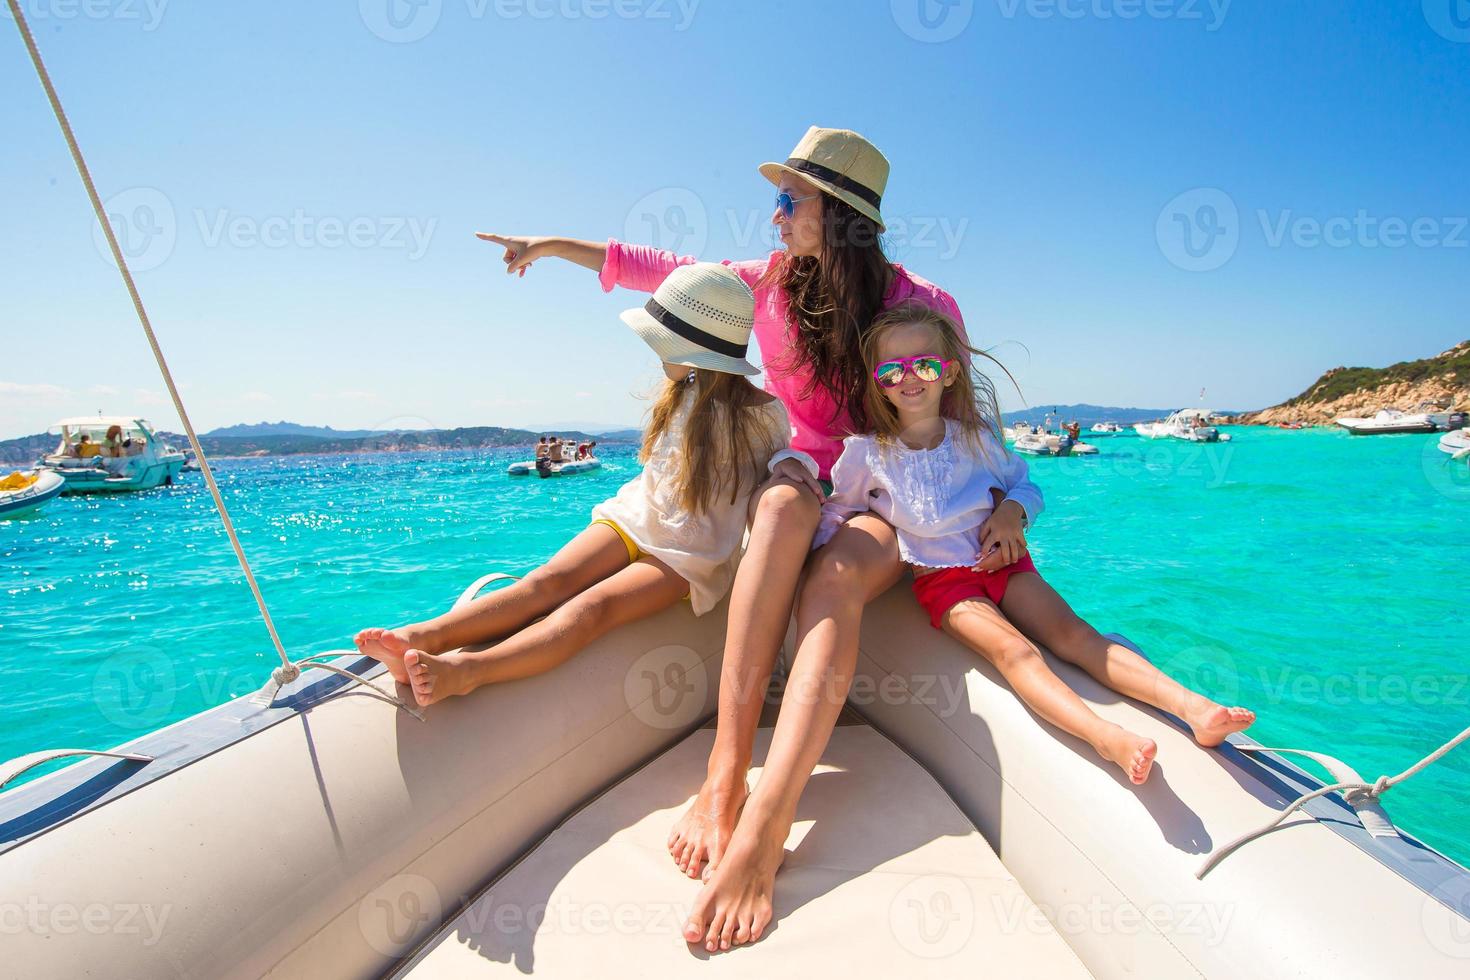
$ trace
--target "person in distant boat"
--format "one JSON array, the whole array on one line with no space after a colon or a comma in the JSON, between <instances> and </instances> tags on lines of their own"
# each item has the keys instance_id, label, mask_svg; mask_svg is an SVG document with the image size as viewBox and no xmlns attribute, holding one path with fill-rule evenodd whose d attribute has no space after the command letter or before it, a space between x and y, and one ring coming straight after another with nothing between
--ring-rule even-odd
<instances>
[{"instance_id":1,"label":"person in distant boat","mask_svg":"<svg viewBox=\"0 0 1470 980\"><path fill-rule=\"evenodd\" d=\"M579 443L576 449L575 458L578 461L584 460L590 456L593 442L587 442Z\"/></svg>"},{"instance_id":2,"label":"person in distant boat","mask_svg":"<svg viewBox=\"0 0 1470 980\"><path fill-rule=\"evenodd\" d=\"M560 463L564 462L564 448L560 437L553 437L549 446L548 457L549 461L553 463Z\"/></svg>"},{"instance_id":3,"label":"person in distant boat","mask_svg":"<svg viewBox=\"0 0 1470 980\"><path fill-rule=\"evenodd\" d=\"M113 423L107 430L102 445L102 455L118 459L124 455L124 449L128 442L124 442L121 426Z\"/></svg>"},{"instance_id":4,"label":"person in distant boat","mask_svg":"<svg viewBox=\"0 0 1470 980\"><path fill-rule=\"evenodd\" d=\"M549 446L547 437L543 435L539 440L535 448L535 457L538 461L548 455L549 450Z\"/></svg>"},{"instance_id":5,"label":"person in distant boat","mask_svg":"<svg viewBox=\"0 0 1470 980\"><path fill-rule=\"evenodd\" d=\"M1026 461L1006 450L993 385L970 366L980 353L963 340L957 324L944 313L914 304L895 307L876 318L863 344L870 376L866 387L875 433L849 436L833 469L834 488L811 546L819 549L851 518L875 511L896 528L901 556L914 570L913 592L935 628L949 633L990 661L1035 713L1092 746L1105 759L1118 765L1134 785L1147 781L1158 749L1156 743L1099 717L1048 667L1034 638L1111 689L1177 715L1188 724L1200 745L1214 746L1253 723L1255 714L1241 707L1224 707L1180 685L1131 649L1107 639L1079 617L1042 578L1028 552L1024 532L1044 507L1040 490L1029 480ZM982 562L999 553L1001 568L982 568Z\"/></svg>"},{"instance_id":6,"label":"person in distant boat","mask_svg":"<svg viewBox=\"0 0 1470 980\"><path fill-rule=\"evenodd\" d=\"M437 617L392 629L366 628L354 637L360 651L386 664L396 680L411 686L415 700L423 706L491 684L531 676L553 669L614 627L648 617L686 598L699 617L721 602L734 577L752 495L767 477L770 463L789 449L791 427L783 404L747 380L759 371L744 358L754 313L754 295L735 272L716 264L697 264L675 271L646 308L627 310L621 318L661 358L666 379L651 409L640 474L592 510L590 524L546 563L514 584Z\"/></svg>"},{"instance_id":7,"label":"person in distant boat","mask_svg":"<svg viewBox=\"0 0 1470 980\"><path fill-rule=\"evenodd\" d=\"M76 448L78 458L94 458L99 456L101 452L101 447L96 443L91 442L90 437L86 434L82 434Z\"/></svg>"}]
</instances>

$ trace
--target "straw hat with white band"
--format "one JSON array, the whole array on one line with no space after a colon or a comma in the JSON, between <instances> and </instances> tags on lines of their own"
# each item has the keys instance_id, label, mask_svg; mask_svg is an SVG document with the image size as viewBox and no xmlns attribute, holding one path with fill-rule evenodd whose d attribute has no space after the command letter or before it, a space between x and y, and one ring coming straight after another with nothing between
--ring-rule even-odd
<instances>
[{"instance_id":1,"label":"straw hat with white band","mask_svg":"<svg viewBox=\"0 0 1470 980\"><path fill-rule=\"evenodd\" d=\"M861 135L849 130L824 128L811 126L785 163L766 162L759 167L760 173L777 186L783 173L795 174L848 204L877 223L878 229L882 232L881 201L889 174L889 163L880 151Z\"/></svg>"},{"instance_id":2,"label":"straw hat with white band","mask_svg":"<svg viewBox=\"0 0 1470 980\"><path fill-rule=\"evenodd\" d=\"M620 316L664 362L733 374L754 375L761 371L746 360L754 313L754 298L751 289L727 266L711 263L698 263L678 267L669 274L643 308L624 311Z\"/></svg>"}]
</instances>

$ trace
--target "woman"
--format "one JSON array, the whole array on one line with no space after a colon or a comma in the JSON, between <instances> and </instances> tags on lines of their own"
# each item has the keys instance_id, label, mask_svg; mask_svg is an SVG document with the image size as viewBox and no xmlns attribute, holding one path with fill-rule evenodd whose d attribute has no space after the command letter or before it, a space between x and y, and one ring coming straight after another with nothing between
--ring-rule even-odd
<instances>
[{"instance_id":1,"label":"woman","mask_svg":"<svg viewBox=\"0 0 1470 980\"><path fill-rule=\"evenodd\" d=\"M855 132L812 127L784 163L764 163L759 171L779 189L773 222L785 247L762 260L727 262L756 292L755 335L765 361L766 389L784 402L793 424L792 453L772 461L772 476L752 498L750 539L731 592L716 736L704 786L669 836L669 850L683 872L706 880L683 934L712 952L759 939L772 915L771 892L800 794L827 743L851 683L863 606L897 582L902 571L895 533L881 518L858 514L807 560L843 437L866 428L861 338L876 314L905 300L930 306L961 320L951 295L886 260L878 238L884 227L880 207L890 166L874 146ZM481 233L480 238L503 246L507 273L522 275L540 258L562 258L598 272L604 291L617 285L652 292L673 269L696 258L610 240L606 244L558 237L516 237ZM762 703L795 600L799 642L763 775L752 791L745 784ZM801 457L815 461L821 479L811 478ZM1061 623L1066 606L1059 598L1050 613Z\"/></svg>"}]
</instances>

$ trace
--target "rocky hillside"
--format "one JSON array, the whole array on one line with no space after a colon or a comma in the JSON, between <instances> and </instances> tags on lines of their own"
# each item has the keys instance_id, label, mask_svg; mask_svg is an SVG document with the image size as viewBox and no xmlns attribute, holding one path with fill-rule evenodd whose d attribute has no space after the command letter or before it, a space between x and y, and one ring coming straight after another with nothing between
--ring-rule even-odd
<instances>
[{"instance_id":1,"label":"rocky hillside","mask_svg":"<svg viewBox=\"0 0 1470 980\"><path fill-rule=\"evenodd\" d=\"M1431 402L1457 410L1470 410L1470 339L1434 357L1398 363L1385 368L1339 367L1328 371L1303 393L1279 405L1240 417L1241 422L1253 424L1273 424L1281 422L1301 422L1307 424L1329 424L1341 416L1371 416L1384 407L1410 411L1423 402Z\"/></svg>"}]
</instances>

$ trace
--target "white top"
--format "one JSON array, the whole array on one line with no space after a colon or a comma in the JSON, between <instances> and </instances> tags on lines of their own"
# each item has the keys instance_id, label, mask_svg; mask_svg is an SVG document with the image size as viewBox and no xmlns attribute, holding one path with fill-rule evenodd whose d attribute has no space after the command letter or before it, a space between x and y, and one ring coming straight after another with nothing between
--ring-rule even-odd
<instances>
[{"instance_id":1,"label":"white top","mask_svg":"<svg viewBox=\"0 0 1470 980\"><path fill-rule=\"evenodd\" d=\"M681 507L674 480L682 450L685 423L693 400L686 396L666 430L655 442L641 474L621 487L616 496L594 507L592 520L604 519L616 523L646 553L659 558L689 582L692 610L696 616L706 613L722 599L732 583L747 524L749 498L756 486L745 485L732 505L728 486L713 494L706 511L696 517ZM780 400L775 399L752 410L760 414L767 427L766 446L771 453L789 448L792 433L788 415ZM815 478L815 464L806 461Z\"/></svg>"},{"instance_id":2,"label":"white top","mask_svg":"<svg viewBox=\"0 0 1470 980\"><path fill-rule=\"evenodd\" d=\"M880 446L875 435L853 436L844 440L844 450L831 471L835 489L824 506L813 549L826 543L847 518L869 510L895 527L902 560L916 565L933 568L974 566L979 557L979 528L993 510L992 488L1023 506L1029 526L1044 508L1041 492L1029 479L1026 462L987 434L983 438L984 453L977 452L958 437L958 425L947 418L944 439L932 450L912 449L900 442Z\"/></svg>"}]
</instances>

